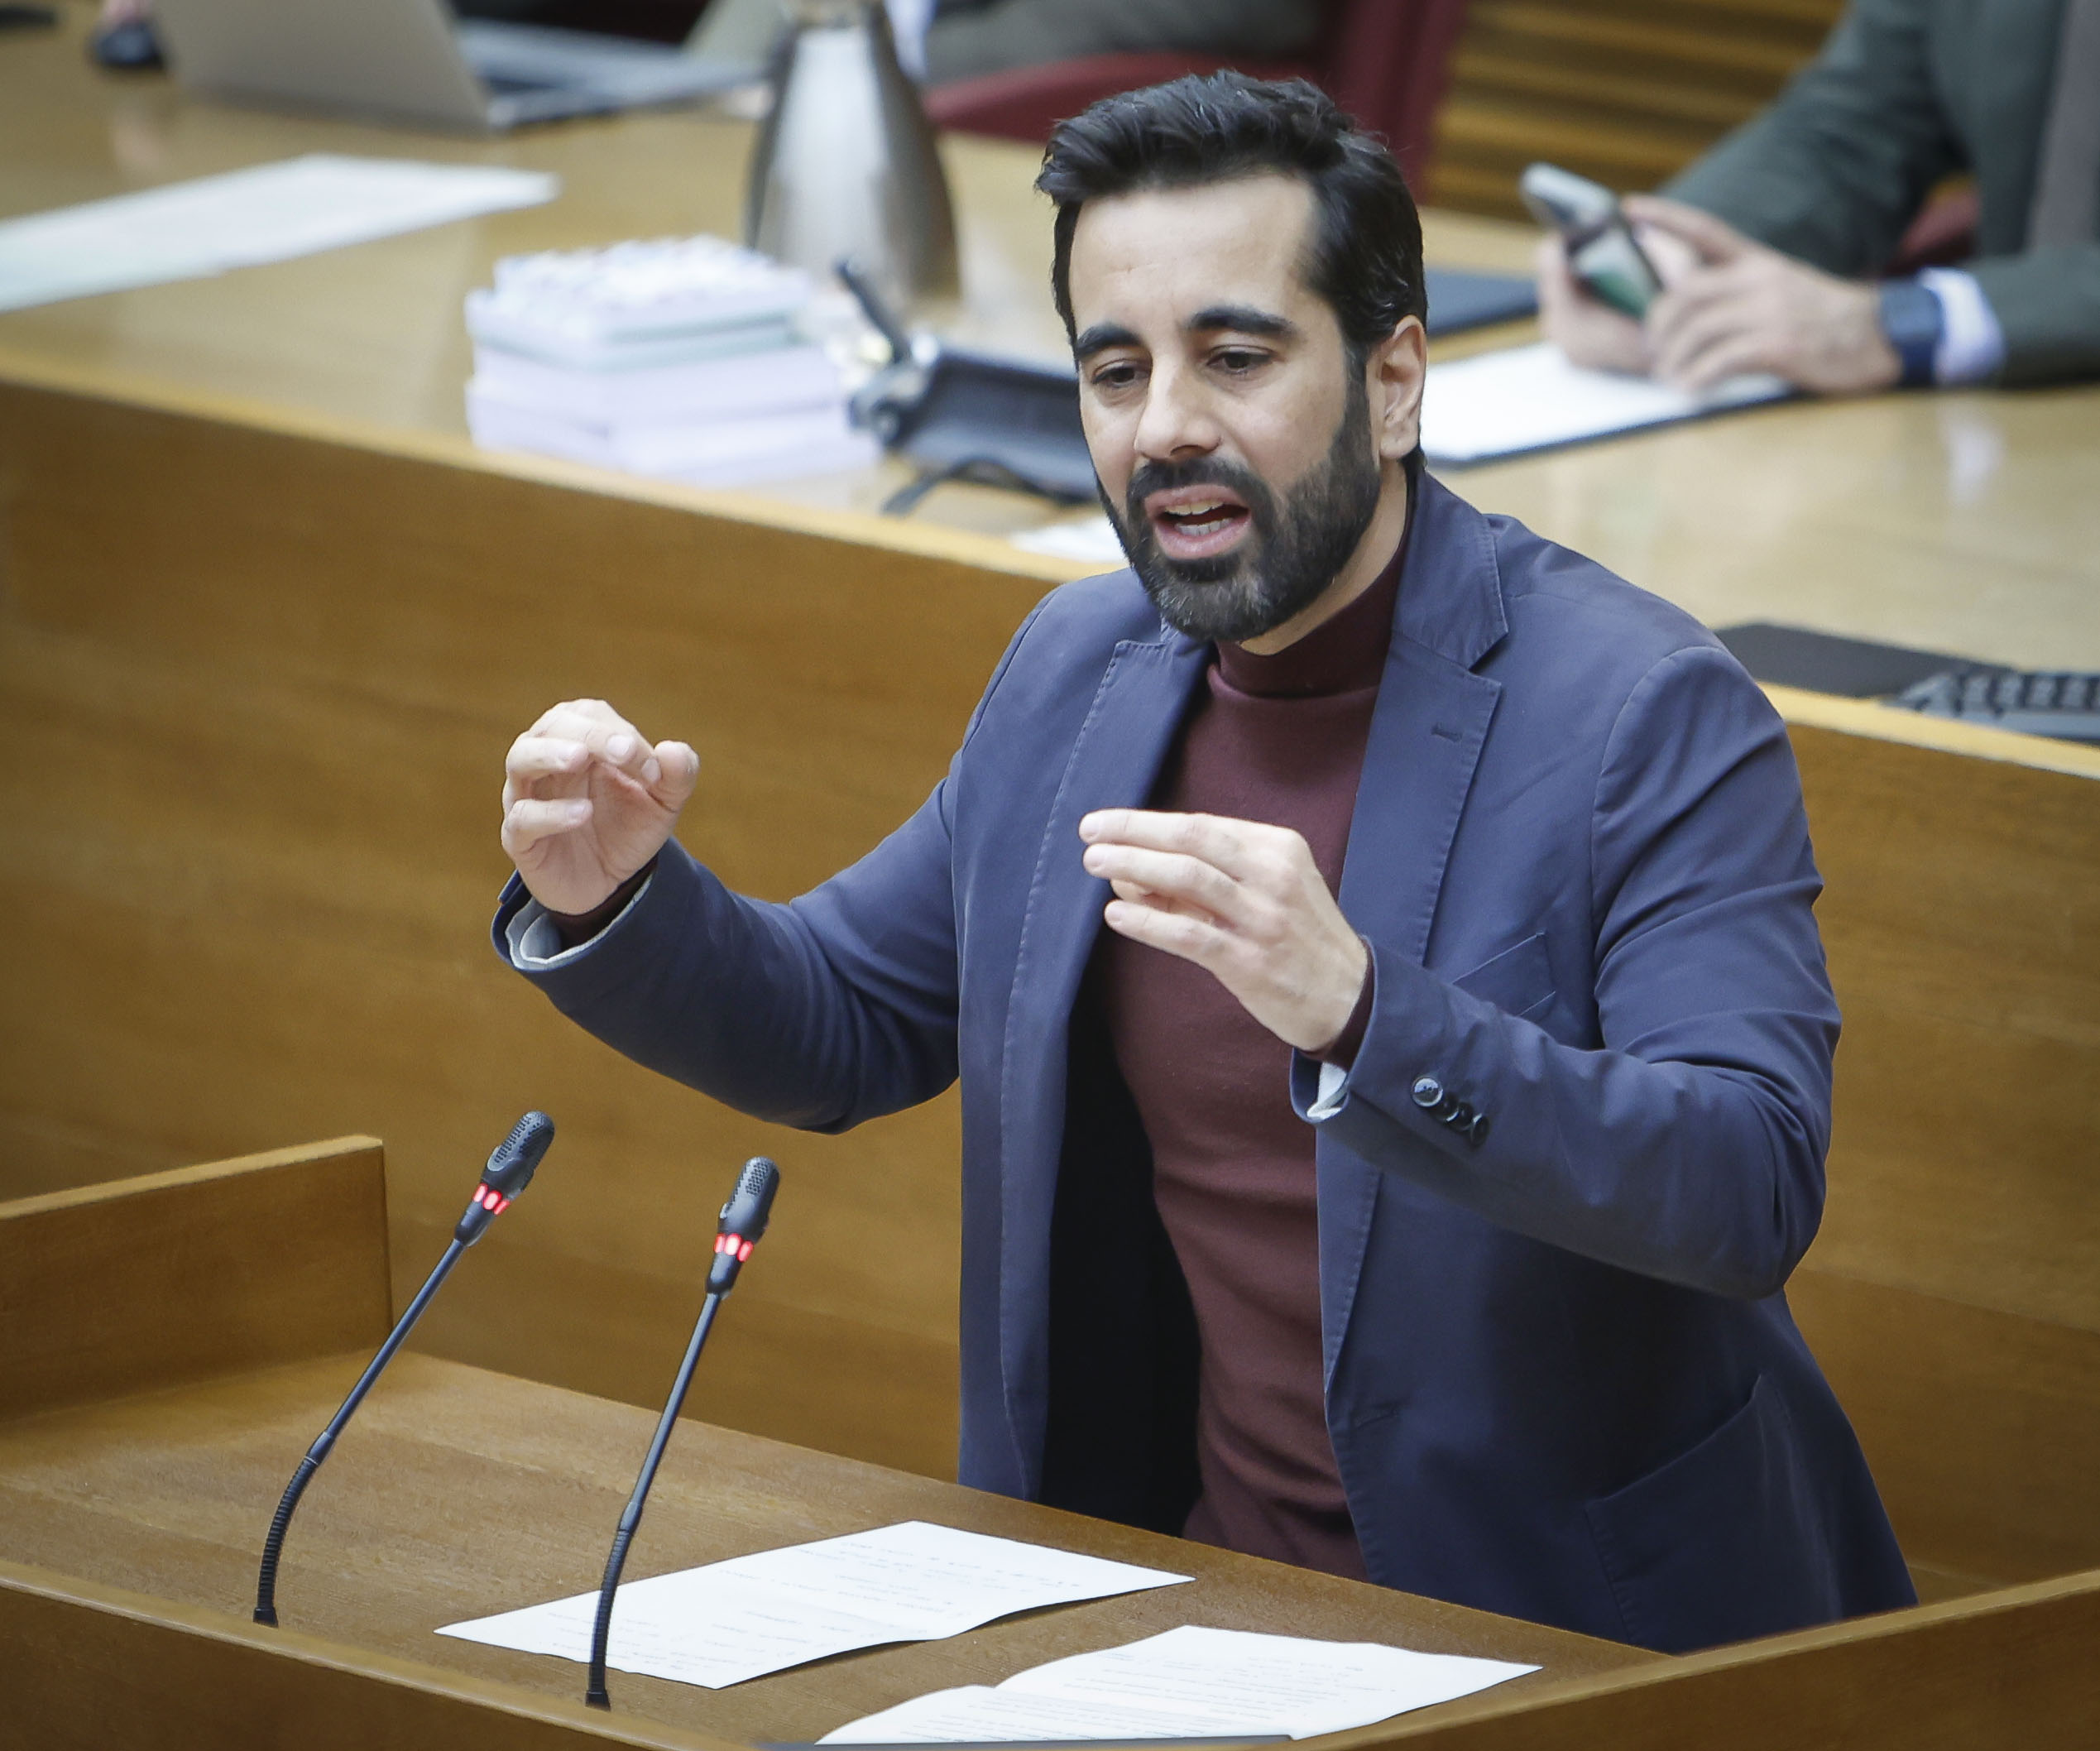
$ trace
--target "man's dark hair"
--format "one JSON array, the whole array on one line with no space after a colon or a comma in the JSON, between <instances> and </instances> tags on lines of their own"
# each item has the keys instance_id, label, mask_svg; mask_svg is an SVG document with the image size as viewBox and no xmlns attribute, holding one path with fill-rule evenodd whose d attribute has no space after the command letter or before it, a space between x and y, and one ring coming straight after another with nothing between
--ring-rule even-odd
<instances>
[{"instance_id":1,"label":"man's dark hair","mask_svg":"<svg viewBox=\"0 0 2100 1751\"><path fill-rule=\"evenodd\" d=\"M1069 286L1069 256L1078 215L1085 202L1138 191L1196 186L1265 172L1302 178L1312 191L1316 214L1305 282L1333 307L1352 357L1359 360L1407 315L1425 315L1420 218L1398 166L1380 141L1364 132L1321 90L1302 79L1269 83L1229 71L1196 76L1102 99L1053 130L1036 186L1057 202L1052 278L1056 305L1070 335L1076 329Z\"/></svg>"}]
</instances>

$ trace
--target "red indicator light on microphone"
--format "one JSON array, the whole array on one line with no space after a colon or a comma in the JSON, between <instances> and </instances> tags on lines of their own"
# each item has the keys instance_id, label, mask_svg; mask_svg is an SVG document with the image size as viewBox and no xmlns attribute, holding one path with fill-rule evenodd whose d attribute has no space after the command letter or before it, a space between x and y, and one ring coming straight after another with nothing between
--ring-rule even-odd
<instances>
[{"instance_id":1,"label":"red indicator light on microphone","mask_svg":"<svg viewBox=\"0 0 2100 1751\"><path fill-rule=\"evenodd\" d=\"M746 1261L750 1257L754 1249L754 1243L749 1240L743 1240L738 1245L736 1256L740 1263Z\"/></svg>"}]
</instances>

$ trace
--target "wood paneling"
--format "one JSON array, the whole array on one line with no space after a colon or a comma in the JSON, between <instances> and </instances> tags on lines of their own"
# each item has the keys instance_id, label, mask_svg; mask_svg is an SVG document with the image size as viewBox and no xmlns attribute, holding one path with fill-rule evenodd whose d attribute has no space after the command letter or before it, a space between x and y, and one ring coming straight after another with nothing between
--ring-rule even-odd
<instances>
[{"instance_id":1,"label":"wood paneling","mask_svg":"<svg viewBox=\"0 0 2100 1751\"><path fill-rule=\"evenodd\" d=\"M1746 1644L1565 1686L1525 1703L1508 1697L1449 1727L1402 1720L1322 1741L1335 1751L1420 1744L1443 1751L1568 1751L1568 1748L1609 1747L1613 1751L1770 1751L1773 1747L1843 1748L1843 1751L2088 1751L2100 1710L2100 1665L2088 1656L2100 1630L2100 1572Z\"/></svg>"},{"instance_id":2,"label":"wood paneling","mask_svg":"<svg viewBox=\"0 0 2100 1751\"><path fill-rule=\"evenodd\" d=\"M215 1374L334 1353L348 1344L379 1342L390 1324L382 1150L372 1139L352 1138L0 1204L0 1418L157 1389Z\"/></svg>"},{"instance_id":3,"label":"wood paneling","mask_svg":"<svg viewBox=\"0 0 2100 1751\"><path fill-rule=\"evenodd\" d=\"M1514 218L1524 215L1516 181L1525 165L1541 157L1620 189L1651 189L1681 169L1728 131L1758 113L1817 49L1840 12L1843 0L1473 0L1454 63L1451 89L1439 118L1431 188L1439 204Z\"/></svg>"},{"instance_id":4,"label":"wood paneling","mask_svg":"<svg viewBox=\"0 0 2100 1751\"><path fill-rule=\"evenodd\" d=\"M2100 1197L2094 1197L2094 1149L2100 1135L2100 784L2091 776L1974 760L1796 726L1794 735L1825 895L1819 914L1847 1027L1839 1050L1829 1208L1810 1260L1824 1270L2100 1331Z\"/></svg>"},{"instance_id":5,"label":"wood paneling","mask_svg":"<svg viewBox=\"0 0 2100 1751\"><path fill-rule=\"evenodd\" d=\"M1811 1268L1798 1273L1788 1292L1798 1320L1858 1431L1906 1553L1944 1589L1973 1590L2100 1567L2100 1494L2091 1485L2100 1456L2100 1332L1873 1283Z\"/></svg>"},{"instance_id":6,"label":"wood paneling","mask_svg":"<svg viewBox=\"0 0 2100 1751\"><path fill-rule=\"evenodd\" d=\"M942 771L984 679L1042 584L904 550L885 557L820 533L595 492L85 401L0 391L0 453L12 480L0 674L31 742L0 782L17 826L0 848L0 895L36 920L0 1002L9 1046L0 1062L10 1183L21 1190L354 1129L391 1137L398 1283L419 1280L493 1143L525 1106L548 1109L561 1130L530 1196L458 1274L464 1299L505 1248L568 1259L582 1304L524 1295L517 1317L470 1322L441 1302L430 1341L512 1369L583 1352L598 1308L632 1334L636 1396L661 1393L645 1359L677 1356L727 1178L755 1150L776 1154L787 1176L775 1236L737 1298L707 1413L942 1472L953 1465L957 1138L952 1100L832 1139L781 1135L659 1080L580 1036L496 960L485 933L506 866L495 839L501 751L550 699L595 693L707 751L687 841L742 889L785 897L852 861L918 805ZM96 516L93 478L113 469L145 483L127 519ZM880 1362L894 1403L880 1430L859 1426ZM775 1425L767 1407L779 1398L804 1407Z\"/></svg>"},{"instance_id":7,"label":"wood paneling","mask_svg":"<svg viewBox=\"0 0 2100 1751\"><path fill-rule=\"evenodd\" d=\"M1793 734L1826 890L1820 916L1844 1020L1824 1227L1790 1293L1802 1327L1853 1419L1921 1589L1944 1595L2100 1566L2100 1504L2089 1483L2100 1457L2100 1204L2093 1179L2100 1131L2100 894L2090 876L2100 857L2100 780L2091 753L2063 750L2060 770L1939 753L1796 723Z\"/></svg>"}]
</instances>

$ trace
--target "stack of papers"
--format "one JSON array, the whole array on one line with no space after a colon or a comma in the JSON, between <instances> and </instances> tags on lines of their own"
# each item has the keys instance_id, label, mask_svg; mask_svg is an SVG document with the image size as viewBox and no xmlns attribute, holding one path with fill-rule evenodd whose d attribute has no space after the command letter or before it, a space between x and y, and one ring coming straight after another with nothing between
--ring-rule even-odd
<instances>
[{"instance_id":1,"label":"stack of papers","mask_svg":"<svg viewBox=\"0 0 2100 1751\"><path fill-rule=\"evenodd\" d=\"M315 154L0 223L0 310L214 274L234 268L283 260L488 213L553 199L560 185L552 175L505 168Z\"/></svg>"},{"instance_id":2,"label":"stack of papers","mask_svg":"<svg viewBox=\"0 0 2100 1751\"><path fill-rule=\"evenodd\" d=\"M1733 377L1703 396L1693 396L1648 379L1575 367L1549 342L1431 366L1423 396L1422 446L1431 463L1464 464L1572 444L1775 400L1791 392L1777 377L1759 375Z\"/></svg>"},{"instance_id":3,"label":"stack of papers","mask_svg":"<svg viewBox=\"0 0 2100 1751\"><path fill-rule=\"evenodd\" d=\"M1119 1648L1060 1659L1018 1674L995 1687L971 1686L938 1691L861 1719L825 1736L825 1744L1308 1736L1368 1725L1408 1710L1460 1697L1532 1671L1532 1666L1454 1656L1424 1654L1374 1643L1347 1643L1188 1626Z\"/></svg>"},{"instance_id":4,"label":"stack of papers","mask_svg":"<svg viewBox=\"0 0 2100 1751\"><path fill-rule=\"evenodd\" d=\"M466 313L477 365L466 396L468 421L477 442L488 447L530 451L699 485L724 486L865 466L880 453L873 438L849 426L845 391L829 355L800 335L796 319L811 295L808 276L717 237L701 237L509 258L496 264L495 286L469 294Z\"/></svg>"},{"instance_id":5,"label":"stack of papers","mask_svg":"<svg viewBox=\"0 0 2100 1751\"><path fill-rule=\"evenodd\" d=\"M1188 1577L916 1521L873 1531L766 1552L623 1585L616 1595L607 1665L622 1670L717 1689L847 1651L901 1641L945 1638L1017 1612L1183 1583ZM441 1629L439 1634L579 1662L588 1660L597 1597L595 1592Z\"/></svg>"}]
</instances>

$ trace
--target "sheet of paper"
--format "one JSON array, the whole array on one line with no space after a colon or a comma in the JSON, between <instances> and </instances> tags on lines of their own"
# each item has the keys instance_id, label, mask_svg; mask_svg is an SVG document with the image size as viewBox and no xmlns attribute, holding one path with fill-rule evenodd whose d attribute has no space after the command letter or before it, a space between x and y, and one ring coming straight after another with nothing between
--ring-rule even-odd
<instances>
[{"instance_id":1,"label":"sheet of paper","mask_svg":"<svg viewBox=\"0 0 2100 1751\"><path fill-rule=\"evenodd\" d=\"M1430 367L1424 393L1422 436L1424 450L1431 463L1467 463L1578 442L1778 399L1791 392L1780 379L1762 375L1733 377L1704 396L1693 396L1651 380L1575 367L1550 343L1541 343Z\"/></svg>"},{"instance_id":2,"label":"sheet of paper","mask_svg":"<svg viewBox=\"0 0 2100 1751\"><path fill-rule=\"evenodd\" d=\"M898 1641L943 1638L1017 1612L1181 1583L1189 1577L916 1521L857 1534L758 1553L621 1585L616 1600L607 1664L622 1670L718 1688L843 1652ZM440 1629L442 1635L583 1662L588 1657L596 1592Z\"/></svg>"},{"instance_id":3,"label":"sheet of paper","mask_svg":"<svg viewBox=\"0 0 2100 1751\"><path fill-rule=\"evenodd\" d=\"M1096 516L1090 519L1058 521L1010 535L1011 544L1027 551L1100 565L1104 570L1120 568L1129 563L1120 540L1105 516Z\"/></svg>"},{"instance_id":4,"label":"sheet of paper","mask_svg":"<svg viewBox=\"0 0 2100 1751\"><path fill-rule=\"evenodd\" d=\"M822 1743L885 1743L1135 1736L1154 1737L1283 1734L1296 1739L1373 1723L1402 1712L1463 1696L1537 1669L1532 1666L1455 1656L1425 1654L1376 1643L1350 1643L1187 1626L1133 1643L1053 1662L1015 1675L995 1688L976 1687L937 1692L864 1718L827 1735Z\"/></svg>"},{"instance_id":5,"label":"sheet of paper","mask_svg":"<svg viewBox=\"0 0 2100 1751\"><path fill-rule=\"evenodd\" d=\"M487 213L546 202L559 190L558 177L506 168L315 154L0 223L0 310L218 273L235 267L281 260Z\"/></svg>"}]
</instances>

